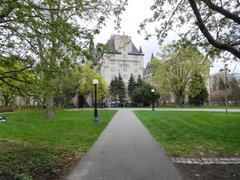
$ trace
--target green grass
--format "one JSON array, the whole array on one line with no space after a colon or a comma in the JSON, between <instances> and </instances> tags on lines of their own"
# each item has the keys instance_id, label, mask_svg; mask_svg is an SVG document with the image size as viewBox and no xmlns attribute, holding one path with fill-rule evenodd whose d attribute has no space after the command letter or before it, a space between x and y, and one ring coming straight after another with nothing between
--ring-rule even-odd
<instances>
[{"instance_id":1,"label":"green grass","mask_svg":"<svg viewBox=\"0 0 240 180\"><path fill-rule=\"evenodd\" d=\"M216 106L214 105L209 105L197 106L193 106L187 105L183 107L185 108L183 109L225 109L225 106L221 105ZM155 107L158 108L177 108L176 105L165 105L167 106L162 105L160 106ZM231 109L240 109L240 106L229 106L226 108Z\"/></svg>"},{"instance_id":2,"label":"green grass","mask_svg":"<svg viewBox=\"0 0 240 180\"><path fill-rule=\"evenodd\" d=\"M229 113L227 114L219 112L179 112L173 111L169 112L163 111L159 112L157 111L153 112L147 111L135 111L135 113L155 138L170 155L175 156L205 157L206 156L231 156L240 155L240 113Z\"/></svg>"},{"instance_id":3,"label":"green grass","mask_svg":"<svg viewBox=\"0 0 240 180\"><path fill-rule=\"evenodd\" d=\"M19 112L6 114L4 115L9 120L6 122L0 123L0 176L7 177L25 179L41 179L40 176L47 176L46 179L49 179L50 176L58 174L59 172L75 154L82 152L86 152L96 140L116 112L117 111L99 111L100 123L93 123L93 111L85 110L79 111L57 111L53 120L46 120L43 115L43 112Z\"/></svg>"}]
</instances>

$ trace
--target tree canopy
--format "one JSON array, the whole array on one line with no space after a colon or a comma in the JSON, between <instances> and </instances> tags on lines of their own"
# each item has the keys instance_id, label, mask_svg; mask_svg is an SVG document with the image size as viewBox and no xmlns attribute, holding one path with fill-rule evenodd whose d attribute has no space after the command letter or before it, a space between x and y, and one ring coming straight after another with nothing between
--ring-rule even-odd
<instances>
[{"instance_id":1,"label":"tree canopy","mask_svg":"<svg viewBox=\"0 0 240 180\"><path fill-rule=\"evenodd\" d=\"M209 63L207 59L201 54L197 48L188 41L184 40L184 39L176 43L166 46L163 51L161 56L161 60L153 60L153 72L152 79L154 84L157 84L157 87L163 87L165 91L171 92L175 95L176 103L179 107L183 107L185 97L187 92L187 88L189 87L189 83L192 78L192 75L197 72L203 76L204 80L208 77L209 69Z\"/></svg>"},{"instance_id":2,"label":"tree canopy","mask_svg":"<svg viewBox=\"0 0 240 180\"><path fill-rule=\"evenodd\" d=\"M75 0L51 0L53 1L45 0L36 1L26 0L25 1L19 0L12 1L10 0L2 0L0 10L0 55L1 59L12 59L19 63L24 61L24 65L9 71L4 71L0 72L0 81L8 86L17 87L5 80L10 77L16 81L24 83L29 82L29 80L20 78L15 76L16 72L22 72L30 69L35 71L36 78L38 82L38 94L43 96L39 98L44 100L48 118L52 117L53 96L57 93L58 77L69 70L83 58L94 61L94 53L95 49L94 40L94 36L99 33L106 19L111 15L115 15L119 23L120 19L120 15L124 9L125 5L127 4L127 0L103 0L99 1ZM19 92L22 90L18 88ZM12 66L7 64L8 67Z\"/></svg>"},{"instance_id":3,"label":"tree canopy","mask_svg":"<svg viewBox=\"0 0 240 180\"><path fill-rule=\"evenodd\" d=\"M118 101L122 104L124 104L126 100L126 88L123 80L121 76L121 74L119 74L118 77L114 77L110 83L109 92L110 90L111 99L114 101Z\"/></svg>"},{"instance_id":4,"label":"tree canopy","mask_svg":"<svg viewBox=\"0 0 240 180\"><path fill-rule=\"evenodd\" d=\"M192 76L192 77L190 81L188 91L188 98L189 104L199 106L199 105L203 105L207 100L208 96L208 92L206 87L206 83L203 78L201 74L195 72Z\"/></svg>"},{"instance_id":5,"label":"tree canopy","mask_svg":"<svg viewBox=\"0 0 240 180\"><path fill-rule=\"evenodd\" d=\"M208 53L213 56L218 54L223 51L226 51L230 53L236 58L240 59L240 43L239 39L240 17L240 4L239 0L155 0L151 8L153 12L153 16L147 19L140 25L140 29L144 31L146 24L150 23L157 22L156 34L161 43L169 32L173 31L178 33L180 37L186 37L193 42L205 48ZM146 38L148 38L153 34L148 34Z\"/></svg>"},{"instance_id":6,"label":"tree canopy","mask_svg":"<svg viewBox=\"0 0 240 180\"><path fill-rule=\"evenodd\" d=\"M132 99L133 103L139 106L148 106L152 103L153 97L155 100L156 103L160 96L158 92L155 92L154 94L150 91L154 88L155 90L154 86L150 85L149 83L143 82L142 83L142 84L138 86L136 86L132 92Z\"/></svg>"}]
</instances>

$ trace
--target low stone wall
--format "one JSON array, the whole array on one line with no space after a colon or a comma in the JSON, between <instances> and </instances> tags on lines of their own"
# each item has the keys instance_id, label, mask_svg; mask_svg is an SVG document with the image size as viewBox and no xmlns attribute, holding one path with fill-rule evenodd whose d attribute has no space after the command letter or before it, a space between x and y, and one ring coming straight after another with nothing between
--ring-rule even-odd
<instances>
[{"instance_id":1,"label":"low stone wall","mask_svg":"<svg viewBox=\"0 0 240 180\"><path fill-rule=\"evenodd\" d=\"M170 159L173 163L180 164L191 164L202 165L219 164L240 164L240 158L179 158L171 157Z\"/></svg>"}]
</instances>

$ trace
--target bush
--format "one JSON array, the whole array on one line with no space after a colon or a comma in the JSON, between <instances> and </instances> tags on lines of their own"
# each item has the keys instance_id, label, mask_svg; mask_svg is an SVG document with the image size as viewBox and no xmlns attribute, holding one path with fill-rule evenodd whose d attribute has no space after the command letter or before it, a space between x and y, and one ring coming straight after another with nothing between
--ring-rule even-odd
<instances>
[{"instance_id":1,"label":"bush","mask_svg":"<svg viewBox=\"0 0 240 180\"><path fill-rule=\"evenodd\" d=\"M154 88L155 89L153 86L147 83L144 83L140 86L136 86L138 87L134 88L131 94L132 95L132 99L133 103L137 104L138 106L142 105L143 106L149 106L152 102L153 97L154 95L155 102L157 102L157 101L160 97L159 93L157 92L156 92L153 94L152 94L151 90Z\"/></svg>"},{"instance_id":2,"label":"bush","mask_svg":"<svg viewBox=\"0 0 240 180\"><path fill-rule=\"evenodd\" d=\"M10 107L8 107L0 106L0 113L9 112L13 112L14 110L14 108Z\"/></svg>"}]
</instances>

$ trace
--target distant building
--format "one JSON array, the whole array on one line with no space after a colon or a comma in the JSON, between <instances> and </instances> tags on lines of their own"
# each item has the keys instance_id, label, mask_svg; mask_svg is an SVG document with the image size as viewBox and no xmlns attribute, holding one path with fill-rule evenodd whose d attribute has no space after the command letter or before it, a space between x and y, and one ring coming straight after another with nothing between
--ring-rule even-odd
<instances>
[{"instance_id":1,"label":"distant building","mask_svg":"<svg viewBox=\"0 0 240 180\"><path fill-rule=\"evenodd\" d=\"M100 73L103 77L107 84L108 86L113 78L114 79L115 75L116 77L120 74L121 75L126 86L128 85L128 81L132 73L135 80L136 80L139 75L143 78L144 62L144 55L141 46L138 50L135 45L134 45L130 36L122 35L112 35L108 42L107 43L107 48L103 56L99 61L100 65Z\"/></svg>"},{"instance_id":2,"label":"distant building","mask_svg":"<svg viewBox=\"0 0 240 180\"><path fill-rule=\"evenodd\" d=\"M219 90L219 82L221 78L225 83L226 80L225 73L226 72L222 70L210 76L209 85L210 91L211 93L215 92ZM235 78L239 83L240 85L240 73L233 73L235 74L231 73L232 74L228 73L227 74L227 81L231 81Z\"/></svg>"},{"instance_id":3,"label":"distant building","mask_svg":"<svg viewBox=\"0 0 240 180\"><path fill-rule=\"evenodd\" d=\"M149 61L144 69L144 71L143 78L145 82L147 82L151 83L152 79L151 81L152 71L152 65L153 67L152 62L154 58L155 58L153 54L152 53L151 57L150 61Z\"/></svg>"}]
</instances>

